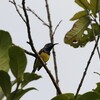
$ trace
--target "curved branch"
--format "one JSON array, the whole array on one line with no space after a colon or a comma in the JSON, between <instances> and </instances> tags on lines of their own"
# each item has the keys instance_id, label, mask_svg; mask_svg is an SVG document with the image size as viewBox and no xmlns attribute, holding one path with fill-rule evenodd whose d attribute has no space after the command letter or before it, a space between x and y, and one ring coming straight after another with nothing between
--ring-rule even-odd
<instances>
[{"instance_id":1,"label":"curved branch","mask_svg":"<svg viewBox=\"0 0 100 100\"><path fill-rule=\"evenodd\" d=\"M94 46L93 51L92 51L89 59L87 63L87 65L84 72L80 82L77 90L75 96L75 100L76 100L77 97L82 85L84 80L89 67L91 61L93 56L98 44L100 37L99 35L97 39L97 40Z\"/></svg>"},{"instance_id":2,"label":"curved branch","mask_svg":"<svg viewBox=\"0 0 100 100\"><path fill-rule=\"evenodd\" d=\"M45 64L37 52L33 44L33 40L32 42L30 27L29 20L28 16L25 5L25 0L22 0L22 4L24 13L26 20L26 24L28 35L29 40L28 44L30 44L32 50L35 54L37 58L38 58L45 69L52 81L56 89L59 94L62 94L60 89L58 85L57 85L53 76L49 70L46 66Z\"/></svg>"}]
</instances>

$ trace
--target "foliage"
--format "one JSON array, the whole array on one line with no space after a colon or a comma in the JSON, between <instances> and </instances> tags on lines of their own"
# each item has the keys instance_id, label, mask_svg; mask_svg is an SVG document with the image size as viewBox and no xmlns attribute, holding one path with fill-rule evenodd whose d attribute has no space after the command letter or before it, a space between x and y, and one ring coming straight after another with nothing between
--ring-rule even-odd
<instances>
[{"instance_id":1,"label":"foliage","mask_svg":"<svg viewBox=\"0 0 100 100\"><path fill-rule=\"evenodd\" d=\"M0 70L2 70L8 72L9 68L9 60L8 51L10 47L12 44L12 40L9 33L5 31L1 30L0 31ZM5 41L4 42L4 40L5 40Z\"/></svg>"},{"instance_id":2,"label":"foliage","mask_svg":"<svg viewBox=\"0 0 100 100\"><path fill-rule=\"evenodd\" d=\"M71 21L77 20L74 24L71 30L66 33L64 40L65 43L70 45L74 47L74 48L83 47L89 42L94 41L97 35L100 34L99 31L100 33L100 25L98 23L98 19L97 19L99 15L99 6L100 6L99 4L100 0L90 0L90 2L87 0L75 0L75 1L78 5L84 9L85 10L80 11L74 15L71 19Z\"/></svg>"},{"instance_id":3,"label":"foliage","mask_svg":"<svg viewBox=\"0 0 100 100\"><path fill-rule=\"evenodd\" d=\"M50 100L74 100L74 94L70 93L65 93L67 94L62 94L57 96Z\"/></svg>"},{"instance_id":4,"label":"foliage","mask_svg":"<svg viewBox=\"0 0 100 100\"><path fill-rule=\"evenodd\" d=\"M78 95L76 100L96 100L100 100L100 81L98 84L97 82L97 87L91 91L87 92L83 94L80 94ZM67 93L65 94L59 95L55 97L52 99L50 100L75 100L74 98L74 94L72 93Z\"/></svg>"},{"instance_id":5,"label":"foliage","mask_svg":"<svg viewBox=\"0 0 100 100\"><path fill-rule=\"evenodd\" d=\"M25 73L25 69L27 64L27 61L26 56L23 49L18 46L13 45L11 42L11 38L9 33L5 31L1 30L0 31L0 45L1 43L0 52L1 50L0 57L1 57L0 60L3 60L0 63L1 66L5 66L4 67L0 67L1 68L3 69L0 69L0 85L2 90L0 90L0 98L1 100L4 95L5 95L7 99L8 100L13 100L11 99L16 98L16 100L19 100L23 95L29 91L34 89L35 90L37 89L32 87L24 89L22 88L24 87L30 82L34 80L36 80L42 77L34 73ZM8 71L8 68L10 68L10 69L12 73L15 77L15 84L12 84L10 75L6 72ZM13 85L17 84L15 85L17 85L16 90L12 91ZM21 85L21 87L18 86ZM4 40L5 38L5 42ZM9 67L7 66L11 66ZM7 70L5 70L6 68Z\"/></svg>"}]
</instances>

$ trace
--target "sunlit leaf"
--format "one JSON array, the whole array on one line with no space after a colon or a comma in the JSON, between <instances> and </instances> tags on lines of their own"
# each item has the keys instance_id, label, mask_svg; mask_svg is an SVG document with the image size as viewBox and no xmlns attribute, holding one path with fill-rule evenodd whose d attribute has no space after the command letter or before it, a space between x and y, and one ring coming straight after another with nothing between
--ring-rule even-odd
<instances>
[{"instance_id":1,"label":"sunlit leaf","mask_svg":"<svg viewBox=\"0 0 100 100\"><path fill-rule=\"evenodd\" d=\"M1 30L0 31L0 70L4 70L4 71L8 72L9 68L9 61L8 50L11 45L12 45L12 41L9 33L5 31Z\"/></svg>"},{"instance_id":2,"label":"sunlit leaf","mask_svg":"<svg viewBox=\"0 0 100 100\"><path fill-rule=\"evenodd\" d=\"M52 99L50 100L74 100L74 94L70 93L66 93L66 94L59 95L55 97Z\"/></svg>"},{"instance_id":3,"label":"sunlit leaf","mask_svg":"<svg viewBox=\"0 0 100 100\"><path fill-rule=\"evenodd\" d=\"M98 93L92 92L88 92L80 96L77 100L100 100L100 95L96 94Z\"/></svg>"},{"instance_id":4,"label":"sunlit leaf","mask_svg":"<svg viewBox=\"0 0 100 100\"><path fill-rule=\"evenodd\" d=\"M90 7L94 16L96 16L96 14L98 10L98 0L90 0Z\"/></svg>"},{"instance_id":5,"label":"sunlit leaf","mask_svg":"<svg viewBox=\"0 0 100 100\"><path fill-rule=\"evenodd\" d=\"M76 3L80 6L86 10L86 9L90 9L90 6L88 0L75 0Z\"/></svg>"},{"instance_id":6,"label":"sunlit leaf","mask_svg":"<svg viewBox=\"0 0 100 100\"><path fill-rule=\"evenodd\" d=\"M77 13L70 19L71 21L76 20L84 16L88 15L87 11L81 11Z\"/></svg>"},{"instance_id":7,"label":"sunlit leaf","mask_svg":"<svg viewBox=\"0 0 100 100\"><path fill-rule=\"evenodd\" d=\"M36 88L26 88L28 89L23 89L25 90L21 89L16 92L17 91L12 92L8 98L6 99L9 100L20 100L20 98L28 92L35 89Z\"/></svg>"},{"instance_id":8,"label":"sunlit leaf","mask_svg":"<svg viewBox=\"0 0 100 100\"><path fill-rule=\"evenodd\" d=\"M24 73L23 81L21 86L22 88L28 84L30 82L34 80L39 80L37 79L41 78L41 76L34 73Z\"/></svg>"},{"instance_id":9,"label":"sunlit leaf","mask_svg":"<svg viewBox=\"0 0 100 100\"><path fill-rule=\"evenodd\" d=\"M17 80L21 79L25 70L27 62L26 56L23 50L24 49L19 48L21 47L16 46L12 46L9 50L10 64L11 70L13 74L17 79Z\"/></svg>"},{"instance_id":10,"label":"sunlit leaf","mask_svg":"<svg viewBox=\"0 0 100 100\"><path fill-rule=\"evenodd\" d=\"M71 45L72 46L76 48L79 47L80 45L81 47L84 46L83 40L84 42L87 42L87 39L84 36L86 36L84 33L84 32L88 27L89 24L90 24L90 19L88 17L83 17L78 20L78 21L75 22L75 23L70 31L66 33L65 38L64 38L64 41L67 44ZM85 38L85 39L84 38ZM85 40L85 41L84 41Z\"/></svg>"},{"instance_id":11,"label":"sunlit leaf","mask_svg":"<svg viewBox=\"0 0 100 100\"><path fill-rule=\"evenodd\" d=\"M7 72L3 71L0 71L0 85L6 97L7 96L8 97L11 91L11 86L10 77Z\"/></svg>"}]
</instances>

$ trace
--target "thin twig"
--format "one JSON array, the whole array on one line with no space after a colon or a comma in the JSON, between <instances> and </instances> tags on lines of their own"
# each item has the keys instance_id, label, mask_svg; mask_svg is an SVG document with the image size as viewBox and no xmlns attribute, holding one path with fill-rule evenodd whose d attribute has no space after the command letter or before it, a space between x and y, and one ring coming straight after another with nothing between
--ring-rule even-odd
<instances>
[{"instance_id":1,"label":"thin twig","mask_svg":"<svg viewBox=\"0 0 100 100\"><path fill-rule=\"evenodd\" d=\"M24 49L24 52L29 55L35 57L36 57L34 53L33 55L33 53L28 51Z\"/></svg>"},{"instance_id":2,"label":"thin twig","mask_svg":"<svg viewBox=\"0 0 100 100\"><path fill-rule=\"evenodd\" d=\"M97 40L94 46L93 51L92 51L89 59L87 63L87 65L84 72L81 80L77 90L75 96L75 100L76 100L77 97L82 85L86 75L88 69L93 56L98 44L99 40L100 37L98 35Z\"/></svg>"},{"instance_id":3,"label":"thin twig","mask_svg":"<svg viewBox=\"0 0 100 100\"><path fill-rule=\"evenodd\" d=\"M46 9L47 13L47 15L49 26L49 31L50 39L51 43L54 43L54 39L53 34L52 24L50 12L48 1L49 0L45 0ZM53 54L54 67L56 79L56 84L59 86L58 71L56 59L56 55L54 47L53 50L52 54ZM59 94L57 90L57 96Z\"/></svg>"},{"instance_id":4,"label":"thin twig","mask_svg":"<svg viewBox=\"0 0 100 100\"><path fill-rule=\"evenodd\" d=\"M49 7L48 0L45 0L46 8L48 21L49 23L49 33L52 44L54 41L52 38L51 40L52 36L52 32L53 34L52 27L52 23L50 13Z\"/></svg>"},{"instance_id":5,"label":"thin twig","mask_svg":"<svg viewBox=\"0 0 100 100\"><path fill-rule=\"evenodd\" d=\"M30 44L32 50L35 54L36 56L40 61L40 62L43 66L47 72L49 76L51 79L51 80L53 83L56 89L59 94L63 94L62 93L58 85L57 85L53 76L49 70L46 66L45 64L35 49L33 43L31 36L30 26L29 21L28 15L26 9L25 4L25 0L22 0L22 4L24 13L26 19L26 23L28 35L29 41L28 43Z\"/></svg>"},{"instance_id":6,"label":"thin twig","mask_svg":"<svg viewBox=\"0 0 100 100\"><path fill-rule=\"evenodd\" d=\"M14 5L17 12L23 21L26 23L25 19L24 18L20 12L15 1L16 0L11 1L11 0L8 1L10 2Z\"/></svg>"},{"instance_id":7,"label":"thin twig","mask_svg":"<svg viewBox=\"0 0 100 100\"><path fill-rule=\"evenodd\" d=\"M28 7L27 6L27 11L30 11L34 16L35 14L36 18L38 18L42 23L48 27L50 26L40 17L35 13L36 12L32 10Z\"/></svg>"},{"instance_id":8,"label":"thin twig","mask_svg":"<svg viewBox=\"0 0 100 100\"><path fill-rule=\"evenodd\" d=\"M26 24L27 30L29 41L30 46L33 52L34 52L34 48L33 41L31 35L30 24L28 15L26 9L25 4L25 0L22 0L22 3L24 15L26 19Z\"/></svg>"},{"instance_id":9,"label":"thin twig","mask_svg":"<svg viewBox=\"0 0 100 100\"><path fill-rule=\"evenodd\" d=\"M96 74L100 76L100 73L96 72L93 72Z\"/></svg>"},{"instance_id":10,"label":"thin twig","mask_svg":"<svg viewBox=\"0 0 100 100\"><path fill-rule=\"evenodd\" d=\"M56 33L57 29L61 23L63 21L61 20L57 25L54 30L53 34L52 35L53 38L55 34Z\"/></svg>"}]
</instances>

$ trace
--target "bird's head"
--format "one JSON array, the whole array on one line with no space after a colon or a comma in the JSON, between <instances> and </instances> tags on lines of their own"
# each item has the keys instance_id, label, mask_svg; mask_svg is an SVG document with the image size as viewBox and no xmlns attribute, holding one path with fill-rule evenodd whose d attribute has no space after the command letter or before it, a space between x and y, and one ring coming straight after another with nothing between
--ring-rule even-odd
<instances>
[{"instance_id":1,"label":"bird's head","mask_svg":"<svg viewBox=\"0 0 100 100\"><path fill-rule=\"evenodd\" d=\"M55 44L51 43L49 43L45 45L43 49L46 51L50 52L53 47L59 43L53 43Z\"/></svg>"}]
</instances>

